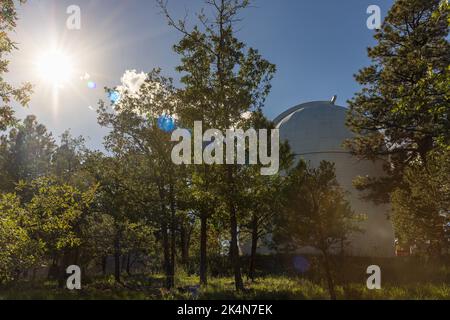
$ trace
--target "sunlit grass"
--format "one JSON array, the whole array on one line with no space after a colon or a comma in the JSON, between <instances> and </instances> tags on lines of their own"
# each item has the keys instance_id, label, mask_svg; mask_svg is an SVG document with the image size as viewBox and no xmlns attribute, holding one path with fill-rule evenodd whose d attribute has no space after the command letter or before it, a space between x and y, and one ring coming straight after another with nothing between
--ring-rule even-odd
<instances>
[{"instance_id":1,"label":"sunlit grass","mask_svg":"<svg viewBox=\"0 0 450 320\"><path fill-rule=\"evenodd\" d=\"M24 282L0 289L0 299L76 299L149 300L159 299L166 300L180 299L223 300L232 300L236 299L251 300L255 299L296 300L330 299L325 284L317 284L305 279L281 276L261 278L254 282L246 282L246 291L237 293L234 289L233 277L209 278L209 285L203 289L198 287L198 278L193 276L178 276L176 280L176 288L172 290L163 289L164 277L160 275L138 276L125 278L122 284L117 284L111 276L94 279L84 285L81 291L71 291L64 289L58 289L55 282L48 281L36 283ZM400 286L385 284L381 290L369 290L362 284L351 283L344 286L336 286L338 299L370 300L375 299L404 300L427 299L450 299L450 286L446 284L421 284Z\"/></svg>"}]
</instances>

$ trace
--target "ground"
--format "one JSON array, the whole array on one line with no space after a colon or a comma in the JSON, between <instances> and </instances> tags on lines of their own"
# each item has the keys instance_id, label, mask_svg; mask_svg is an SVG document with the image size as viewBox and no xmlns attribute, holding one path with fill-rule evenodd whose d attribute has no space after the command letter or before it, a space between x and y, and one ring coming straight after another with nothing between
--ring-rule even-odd
<instances>
[{"instance_id":1,"label":"ground","mask_svg":"<svg viewBox=\"0 0 450 320\"><path fill-rule=\"evenodd\" d=\"M318 257L314 256L304 256L310 263L308 271L300 273L293 262L296 256L284 255L275 256L257 256L256 282L250 282L245 277L248 260L244 256L242 262L246 291L238 294L234 289L234 278L228 273L220 273L226 270L231 270L228 257L211 257L209 266L210 274L207 288L198 287L199 279L195 272L199 267L193 263L187 272L182 266L177 267L174 290L164 290L164 276L160 274L134 274L130 276L123 272L121 284L115 281L111 269L108 276L82 276L82 289L73 291L66 289L58 289L55 281L38 280L34 281L22 281L0 285L0 300L9 299L123 299L150 300L198 299L211 300L255 299L296 300L329 299L325 276ZM415 257L380 258L368 258L346 257L341 260L336 256L333 266L336 291L338 299L399 299L403 300L426 299L450 300L450 257L435 259ZM369 290L366 286L367 276L367 266L376 265L381 268L381 290Z\"/></svg>"},{"instance_id":2,"label":"ground","mask_svg":"<svg viewBox=\"0 0 450 320\"><path fill-rule=\"evenodd\" d=\"M165 300L180 299L225 299L229 300L236 299L280 299L294 300L325 299L329 298L325 285L316 284L300 277L291 277L283 276L259 278L255 283L246 282L246 292L235 293L232 278L212 278L207 289L198 289L198 278L189 276L179 277L177 281L177 288L170 291L161 288L163 281L163 277L158 275L149 277L139 276L125 278L122 284L116 284L112 276L105 279L94 279L89 284L84 284L82 290L76 291L70 291L66 289L56 289L56 283L51 281L35 283L23 282L5 287L0 287L0 299L131 299L144 300L161 299ZM362 284L353 283L345 286L337 286L338 299L450 299L450 286L444 283L440 284L415 284L398 286L387 283L383 285L381 290L369 290Z\"/></svg>"}]
</instances>

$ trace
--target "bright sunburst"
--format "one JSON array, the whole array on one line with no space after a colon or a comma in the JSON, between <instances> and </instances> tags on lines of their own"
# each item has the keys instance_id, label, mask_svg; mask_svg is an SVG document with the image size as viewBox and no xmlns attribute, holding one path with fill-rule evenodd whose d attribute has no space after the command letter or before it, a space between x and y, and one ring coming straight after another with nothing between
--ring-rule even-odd
<instances>
[{"instance_id":1,"label":"bright sunburst","mask_svg":"<svg viewBox=\"0 0 450 320\"><path fill-rule=\"evenodd\" d=\"M74 72L73 62L70 56L64 52L59 50L51 50L40 55L36 62L36 66L39 77L45 82L50 84L56 87L60 87L67 83L71 78Z\"/></svg>"}]
</instances>

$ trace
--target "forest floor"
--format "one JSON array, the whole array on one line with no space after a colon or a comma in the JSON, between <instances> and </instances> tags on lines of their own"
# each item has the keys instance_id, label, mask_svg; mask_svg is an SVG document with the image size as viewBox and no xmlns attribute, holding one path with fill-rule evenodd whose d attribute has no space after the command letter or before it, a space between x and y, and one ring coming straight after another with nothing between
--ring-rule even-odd
<instances>
[{"instance_id":1,"label":"forest floor","mask_svg":"<svg viewBox=\"0 0 450 320\"><path fill-rule=\"evenodd\" d=\"M246 282L246 291L239 293L235 292L232 278L210 278L208 287L200 289L198 285L198 277L185 276L177 278L176 289L170 290L163 289L163 276L142 276L124 277L122 284L116 283L113 277L91 279L88 283L83 284L81 290L58 289L55 281L35 282L22 282L5 286L0 286L0 300L10 299L19 300L25 299L48 300L58 299L69 300L73 299L100 300L156 300L200 299L205 300L227 300L240 299L249 300L258 299L293 300L328 299L329 295L325 283L321 284L297 277L280 276L259 278L254 282ZM351 283L344 286L340 285L336 287L338 299L366 300L375 299L398 299L403 300L426 299L437 299L450 300L450 284L420 283L405 285L396 285L384 283L380 290L368 290L364 283Z\"/></svg>"}]
</instances>

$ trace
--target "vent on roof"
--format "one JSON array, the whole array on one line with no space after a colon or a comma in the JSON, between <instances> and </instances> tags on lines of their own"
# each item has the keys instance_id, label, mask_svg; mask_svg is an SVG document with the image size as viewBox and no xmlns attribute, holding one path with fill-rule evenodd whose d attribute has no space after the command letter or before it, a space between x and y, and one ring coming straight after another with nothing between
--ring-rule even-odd
<instances>
[{"instance_id":1,"label":"vent on roof","mask_svg":"<svg viewBox=\"0 0 450 320\"><path fill-rule=\"evenodd\" d=\"M331 103L334 105L337 99L337 95L334 95L331 99Z\"/></svg>"}]
</instances>

